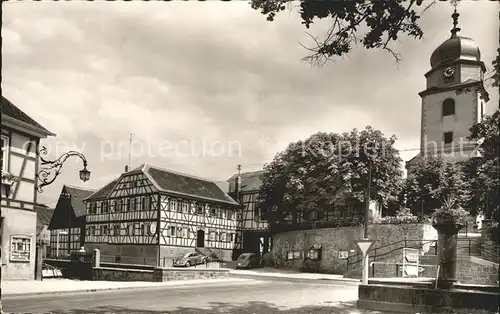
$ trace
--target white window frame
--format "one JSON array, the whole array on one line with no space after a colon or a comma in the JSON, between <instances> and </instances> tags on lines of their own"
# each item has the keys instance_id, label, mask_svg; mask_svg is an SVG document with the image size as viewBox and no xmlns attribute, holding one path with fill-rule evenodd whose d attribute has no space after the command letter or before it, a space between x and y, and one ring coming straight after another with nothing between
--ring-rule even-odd
<instances>
[{"instance_id":1,"label":"white window frame","mask_svg":"<svg viewBox=\"0 0 500 314\"><path fill-rule=\"evenodd\" d=\"M12 235L10 239L10 261L15 262L30 262L31 258L32 240L32 238L28 236L18 235ZM28 250L24 250L18 251L16 247L17 242L24 242L28 244ZM19 253L25 257L21 256L20 255L15 253Z\"/></svg>"},{"instance_id":2,"label":"white window frame","mask_svg":"<svg viewBox=\"0 0 500 314\"><path fill-rule=\"evenodd\" d=\"M2 168L4 172L9 172L8 165L9 165L8 160L9 162L10 144L10 140L8 136L2 134L1 137L1 138L4 142L4 144L1 149L2 149L3 159L3 163Z\"/></svg>"},{"instance_id":3,"label":"white window frame","mask_svg":"<svg viewBox=\"0 0 500 314\"><path fill-rule=\"evenodd\" d=\"M182 238L188 238L188 230L187 228L183 228L182 231Z\"/></svg>"}]
</instances>

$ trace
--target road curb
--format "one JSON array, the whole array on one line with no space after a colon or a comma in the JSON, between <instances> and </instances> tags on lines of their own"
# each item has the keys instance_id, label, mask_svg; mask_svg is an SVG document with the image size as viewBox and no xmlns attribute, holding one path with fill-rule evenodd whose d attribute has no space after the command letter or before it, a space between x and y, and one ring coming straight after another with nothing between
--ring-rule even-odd
<instances>
[{"instance_id":1,"label":"road curb","mask_svg":"<svg viewBox=\"0 0 500 314\"><path fill-rule=\"evenodd\" d=\"M317 281L320 281L325 282L323 281L342 282L356 282L361 283L361 279L343 278L330 278L322 277L316 278L298 277L280 276L270 275L272 274L266 275L252 274L232 273L230 271L230 276L234 278L242 277L243 278L253 278L251 279L260 278L285 279L292 280Z\"/></svg>"},{"instance_id":2,"label":"road curb","mask_svg":"<svg viewBox=\"0 0 500 314\"><path fill-rule=\"evenodd\" d=\"M194 287L198 285L202 285L205 286L210 285L210 286L223 284L224 285L228 285L240 283L248 283L248 280L240 281L236 280L212 281L207 280L206 282L187 283L190 281L182 282L177 283L179 284L164 285L146 286L124 287L96 288L91 289L73 290L58 291L42 292L38 292L18 294L4 294L3 292L1 296L2 300L11 299L17 299L31 297L61 296L68 295L83 293L105 292L114 291L141 290L156 290L168 288L170 287L179 289L180 288L185 288ZM253 281L257 283L258 279Z\"/></svg>"}]
</instances>

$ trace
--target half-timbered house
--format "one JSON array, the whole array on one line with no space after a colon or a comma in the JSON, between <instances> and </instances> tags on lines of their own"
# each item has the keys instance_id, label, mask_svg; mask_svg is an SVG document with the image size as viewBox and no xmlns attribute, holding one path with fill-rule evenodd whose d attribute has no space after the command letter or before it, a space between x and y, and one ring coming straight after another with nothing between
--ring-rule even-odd
<instances>
[{"instance_id":1,"label":"half-timbered house","mask_svg":"<svg viewBox=\"0 0 500 314\"><path fill-rule=\"evenodd\" d=\"M233 253L237 223L237 211L240 205L227 194L228 186L221 183L145 164L137 168L122 174L119 178L108 184L85 200L87 209L85 246L87 250L100 249L102 261L165 266L170 266L173 260L183 254L194 250L223 259L229 259Z\"/></svg>"},{"instance_id":2,"label":"half-timbered house","mask_svg":"<svg viewBox=\"0 0 500 314\"><path fill-rule=\"evenodd\" d=\"M2 274L2 280L15 280L19 279L30 280L34 279L35 271L35 262L37 215L34 209L37 199L37 187L36 176L38 168L38 153L40 139L55 135L46 129L8 100L2 96L1 101L1 169L1 214L0 231Z\"/></svg>"},{"instance_id":3,"label":"half-timbered house","mask_svg":"<svg viewBox=\"0 0 500 314\"><path fill-rule=\"evenodd\" d=\"M242 206L238 215L238 229L236 249L237 253L257 253L262 255L270 250L271 240L269 233L269 228L268 223L263 216L257 201L259 191L261 184L260 174L264 171L259 171L249 172L233 175L229 180L231 195L240 202Z\"/></svg>"},{"instance_id":4,"label":"half-timbered house","mask_svg":"<svg viewBox=\"0 0 500 314\"><path fill-rule=\"evenodd\" d=\"M65 185L62 189L55 209L49 224L50 236L50 250L48 255L52 258L69 258L72 252L78 251L85 244L85 222L86 208L83 200L95 192L95 190L86 189Z\"/></svg>"}]
</instances>

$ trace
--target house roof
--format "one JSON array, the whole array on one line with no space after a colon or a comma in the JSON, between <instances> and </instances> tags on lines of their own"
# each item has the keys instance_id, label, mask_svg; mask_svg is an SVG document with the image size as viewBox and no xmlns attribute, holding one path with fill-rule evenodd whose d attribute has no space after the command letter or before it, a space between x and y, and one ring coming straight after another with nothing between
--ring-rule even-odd
<instances>
[{"instance_id":1,"label":"house roof","mask_svg":"<svg viewBox=\"0 0 500 314\"><path fill-rule=\"evenodd\" d=\"M47 136L54 136L55 134L51 132L41 125L19 108L6 98L3 95L0 100L0 103L2 116L7 116L16 120L24 123L29 125L35 129L39 132Z\"/></svg>"},{"instance_id":2,"label":"house roof","mask_svg":"<svg viewBox=\"0 0 500 314\"><path fill-rule=\"evenodd\" d=\"M262 183L260 176L264 173L264 170L261 170L257 171L241 173L240 175L241 177L241 191L244 192L252 192L257 191L259 190ZM234 191L235 187L235 180L238 174L234 174L231 178L227 179L230 185L229 189L231 190L229 191Z\"/></svg>"},{"instance_id":3,"label":"house roof","mask_svg":"<svg viewBox=\"0 0 500 314\"><path fill-rule=\"evenodd\" d=\"M107 198L115 186L119 179L119 177L118 177L93 193L88 196L85 200L85 201L103 199Z\"/></svg>"},{"instance_id":4,"label":"house roof","mask_svg":"<svg viewBox=\"0 0 500 314\"><path fill-rule=\"evenodd\" d=\"M108 197L122 176L134 172L142 172L148 178L158 191L176 195L224 203L239 206L239 204L230 197L226 192L221 189L219 182L182 173L147 164L146 163L123 174L118 178L109 183L86 199L86 201L100 199Z\"/></svg>"},{"instance_id":5,"label":"house roof","mask_svg":"<svg viewBox=\"0 0 500 314\"><path fill-rule=\"evenodd\" d=\"M52 208L35 206L35 210L37 214L37 226L49 225L51 219L54 212L54 209Z\"/></svg>"},{"instance_id":6,"label":"house roof","mask_svg":"<svg viewBox=\"0 0 500 314\"><path fill-rule=\"evenodd\" d=\"M201 199L225 203L239 206L239 204L235 201L225 192L221 189L215 180L211 180L190 175L166 169L151 165L145 164L142 170L148 177L156 187L158 190L169 193Z\"/></svg>"},{"instance_id":7,"label":"house roof","mask_svg":"<svg viewBox=\"0 0 500 314\"><path fill-rule=\"evenodd\" d=\"M63 188L63 192L65 189L65 192L71 195L71 205L74 211L76 217L86 216L86 207L83 201L85 199L96 191L94 190L77 187L69 186L65 185Z\"/></svg>"}]
</instances>

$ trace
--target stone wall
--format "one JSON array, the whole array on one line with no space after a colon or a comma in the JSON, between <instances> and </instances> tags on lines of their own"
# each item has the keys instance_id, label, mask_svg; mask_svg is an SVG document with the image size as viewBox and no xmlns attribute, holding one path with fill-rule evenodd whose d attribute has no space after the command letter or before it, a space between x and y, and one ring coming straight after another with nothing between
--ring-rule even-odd
<instances>
[{"instance_id":1,"label":"stone wall","mask_svg":"<svg viewBox=\"0 0 500 314\"><path fill-rule=\"evenodd\" d=\"M500 257L499 247L496 241L492 237L491 227L492 227L492 220L483 220L481 232L482 236L482 246L481 255L483 259L491 261L499 264L499 255Z\"/></svg>"},{"instance_id":2,"label":"stone wall","mask_svg":"<svg viewBox=\"0 0 500 314\"><path fill-rule=\"evenodd\" d=\"M99 281L144 281L151 282L155 281L154 270L125 269L121 268L97 267L92 268L92 280Z\"/></svg>"},{"instance_id":3,"label":"stone wall","mask_svg":"<svg viewBox=\"0 0 500 314\"><path fill-rule=\"evenodd\" d=\"M359 309L373 310L383 312L414 313L486 313L479 310L485 310L492 313L496 313L498 302L498 290L494 292L487 292L474 290L458 289L436 289L430 288L430 285L424 287L401 285L395 285L372 284L368 285L360 285L358 292L359 297L357 305Z\"/></svg>"},{"instance_id":4,"label":"stone wall","mask_svg":"<svg viewBox=\"0 0 500 314\"><path fill-rule=\"evenodd\" d=\"M205 268L195 269L189 268L185 269L159 268L155 270L155 281L185 280L204 279L220 279L229 277L229 270L220 268Z\"/></svg>"},{"instance_id":5,"label":"stone wall","mask_svg":"<svg viewBox=\"0 0 500 314\"><path fill-rule=\"evenodd\" d=\"M362 239L364 231L363 226L354 227L331 228L291 231L273 235L273 263L276 268L293 268L311 272L319 272L341 274L345 274L348 261L340 258L339 252L348 251L350 256L359 254L359 250L355 241ZM372 248L390 245L378 253L386 253L406 244L402 241L407 240L406 245L410 247L422 245L423 240L437 240L437 231L429 225L421 224L370 224L368 230L368 237L375 241ZM321 259L317 261L303 259L305 252L315 245L322 247ZM287 260L287 254L291 251L301 252L301 256L292 260ZM384 256L388 259L394 259L402 254L400 250ZM349 266L351 271L355 269L360 270L360 263ZM348 257L351 262L361 257ZM423 250L430 250L429 244Z\"/></svg>"},{"instance_id":6,"label":"stone wall","mask_svg":"<svg viewBox=\"0 0 500 314\"><path fill-rule=\"evenodd\" d=\"M152 270L126 269L121 268L95 267L92 271L92 280L101 281L138 281L159 282L175 280L213 279L229 278L229 270L225 269L209 268L203 268L195 269L189 268L185 269L179 268L155 268Z\"/></svg>"},{"instance_id":7,"label":"stone wall","mask_svg":"<svg viewBox=\"0 0 500 314\"><path fill-rule=\"evenodd\" d=\"M457 281L463 284L497 285L498 277L498 264L480 259L472 256L457 256ZM379 264L371 265L369 276L371 278L383 278L402 277L402 266L401 259L398 260L389 260L384 262L384 264ZM431 278L435 278L437 274L437 256L433 255L428 255L424 256L420 256L419 261L422 266L423 271L419 273L419 277Z\"/></svg>"}]
</instances>

